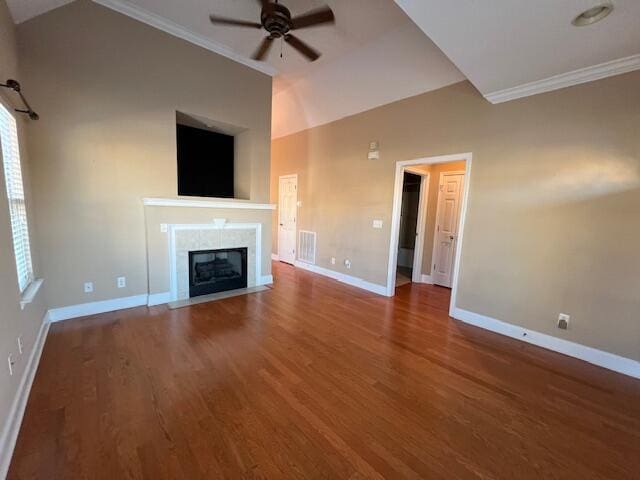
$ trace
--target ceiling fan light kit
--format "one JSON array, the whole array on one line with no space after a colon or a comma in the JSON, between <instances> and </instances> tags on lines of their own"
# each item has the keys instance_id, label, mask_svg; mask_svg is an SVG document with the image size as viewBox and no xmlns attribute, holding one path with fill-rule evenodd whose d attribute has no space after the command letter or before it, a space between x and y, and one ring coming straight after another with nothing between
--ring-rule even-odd
<instances>
[{"instance_id":1,"label":"ceiling fan light kit","mask_svg":"<svg viewBox=\"0 0 640 480\"><path fill-rule=\"evenodd\" d=\"M592 25L608 16L613 10L613 6L610 2L594 6L584 11L575 17L572 22L573 25L579 27Z\"/></svg>"},{"instance_id":2,"label":"ceiling fan light kit","mask_svg":"<svg viewBox=\"0 0 640 480\"><path fill-rule=\"evenodd\" d=\"M269 35L264 38L252 56L254 60L261 61L265 59L272 45L274 40L281 38L310 61L316 61L322 54L290 32L293 31L325 24L332 24L336 21L332 10L327 6L318 8L296 17L292 17L289 9L277 1L273 2L269 0L257 0L262 7L260 19L260 23L223 17L211 14L209 19L213 24L263 29L267 31Z\"/></svg>"}]
</instances>

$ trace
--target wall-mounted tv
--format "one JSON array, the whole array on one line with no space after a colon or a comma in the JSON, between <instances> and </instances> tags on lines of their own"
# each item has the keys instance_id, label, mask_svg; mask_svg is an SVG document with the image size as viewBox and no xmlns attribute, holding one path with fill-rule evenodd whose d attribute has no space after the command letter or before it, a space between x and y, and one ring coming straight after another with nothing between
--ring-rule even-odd
<instances>
[{"instance_id":1,"label":"wall-mounted tv","mask_svg":"<svg viewBox=\"0 0 640 480\"><path fill-rule=\"evenodd\" d=\"M183 125L177 124L177 144L178 196L190 196L234 198L234 137L229 135Z\"/></svg>"}]
</instances>

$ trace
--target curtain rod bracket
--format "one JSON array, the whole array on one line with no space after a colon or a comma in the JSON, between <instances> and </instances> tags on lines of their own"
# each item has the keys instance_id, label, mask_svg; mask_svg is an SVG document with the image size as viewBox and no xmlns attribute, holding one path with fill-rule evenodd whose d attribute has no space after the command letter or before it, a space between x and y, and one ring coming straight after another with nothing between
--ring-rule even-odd
<instances>
[{"instance_id":1,"label":"curtain rod bracket","mask_svg":"<svg viewBox=\"0 0 640 480\"><path fill-rule=\"evenodd\" d=\"M20 97L26 108L24 109L13 109L17 112L27 114L31 120L38 120L39 116L31 107L22 93L20 83L16 80L12 79L8 79L5 83L0 83L0 87L8 88L16 92Z\"/></svg>"}]
</instances>

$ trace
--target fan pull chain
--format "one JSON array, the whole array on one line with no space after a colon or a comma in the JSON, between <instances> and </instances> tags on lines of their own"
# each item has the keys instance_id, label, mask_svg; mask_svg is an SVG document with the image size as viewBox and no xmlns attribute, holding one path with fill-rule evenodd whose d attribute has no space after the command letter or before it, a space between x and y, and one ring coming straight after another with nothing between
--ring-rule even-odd
<instances>
[{"instance_id":1,"label":"fan pull chain","mask_svg":"<svg viewBox=\"0 0 640 480\"><path fill-rule=\"evenodd\" d=\"M282 60L283 56L283 46L284 40L281 36L281 48L280 57Z\"/></svg>"}]
</instances>

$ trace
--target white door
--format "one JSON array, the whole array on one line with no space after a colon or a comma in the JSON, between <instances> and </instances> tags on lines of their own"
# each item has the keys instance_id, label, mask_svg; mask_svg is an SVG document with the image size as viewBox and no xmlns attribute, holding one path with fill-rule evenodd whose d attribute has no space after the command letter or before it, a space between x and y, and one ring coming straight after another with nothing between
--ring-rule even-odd
<instances>
[{"instance_id":1,"label":"white door","mask_svg":"<svg viewBox=\"0 0 640 480\"><path fill-rule=\"evenodd\" d=\"M296 234L297 200L297 175L279 177L278 235L278 252L279 260L288 263L293 264L296 257Z\"/></svg>"},{"instance_id":2,"label":"white door","mask_svg":"<svg viewBox=\"0 0 640 480\"><path fill-rule=\"evenodd\" d=\"M458 234L459 219L464 181L464 174L459 172L441 173L439 187L434 245L432 278L435 284L451 288L452 280L452 273L454 268L456 245Z\"/></svg>"}]
</instances>

